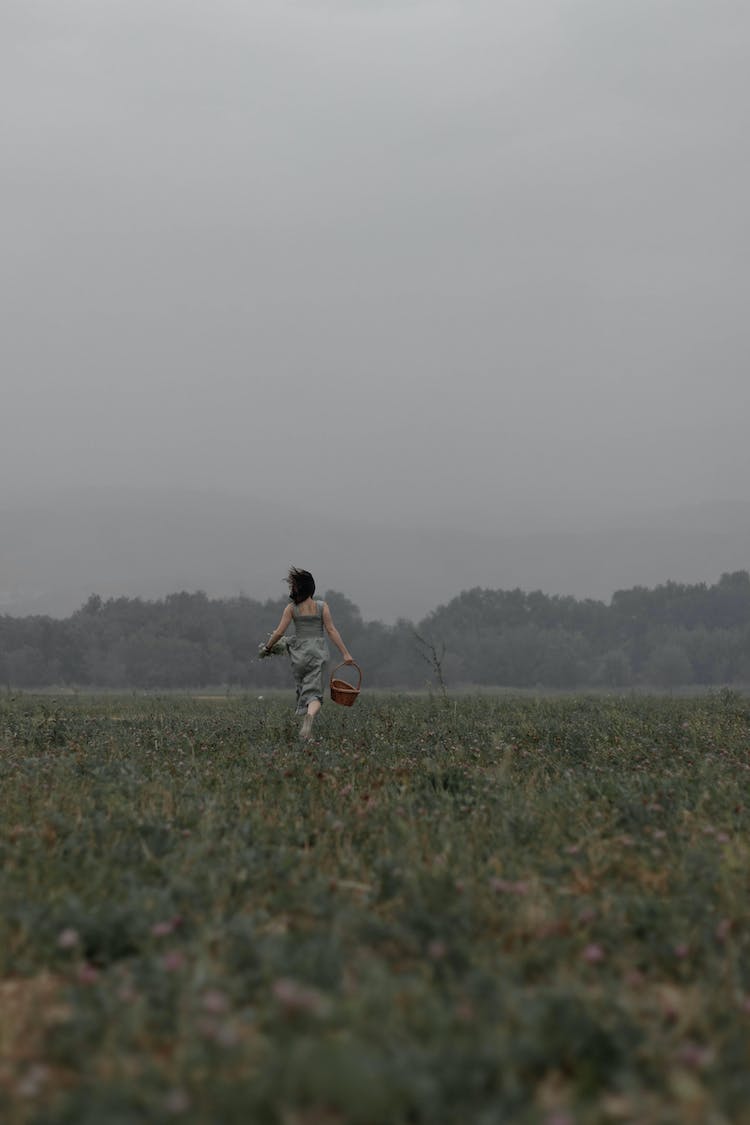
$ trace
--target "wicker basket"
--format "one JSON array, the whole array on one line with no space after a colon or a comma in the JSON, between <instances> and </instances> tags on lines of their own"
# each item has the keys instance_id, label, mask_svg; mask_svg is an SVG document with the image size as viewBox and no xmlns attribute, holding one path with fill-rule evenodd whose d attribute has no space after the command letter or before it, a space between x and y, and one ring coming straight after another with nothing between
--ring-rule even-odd
<instances>
[{"instance_id":1,"label":"wicker basket","mask_svg":"<svg viewBox=\"0 0 750 1125\"><path fill-rule=\"evenodd\" d=\"M330 693L332 701L343 706L352 706L356 700L360 692L362 677L362 671L356 663L349 665L356 668L359 677L356 687L341 678L335 678L335 673L345 664L341 663L331 672L330 683Z\"/></svg>"}]
</instances>

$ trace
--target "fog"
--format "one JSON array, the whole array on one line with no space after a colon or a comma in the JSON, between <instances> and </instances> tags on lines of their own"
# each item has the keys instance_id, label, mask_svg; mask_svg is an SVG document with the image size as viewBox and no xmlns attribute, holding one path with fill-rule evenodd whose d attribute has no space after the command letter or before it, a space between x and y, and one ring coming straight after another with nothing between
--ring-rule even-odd
<instances>
[{"instance_id":1,"label":"fog","mask_svg":"<svg viewBox=\"0 0 750 1125\"><path fill-rule=\"evenodd\" d=\"M405 2L250 0L5 0L0 11L0 155L2 263L0 267L0 508L40 514L88 493L170 496L175 489L234 499L239 519L257 522L240 559L225 556L241 545L217 538L216 574L263 597L287 565L326 566L346 593L351 543L367 527L368 558L391 577L369 609L386 617L399 579L399 533L449 536L452 591L476 581L534 583L535 574L483 565L481 536L597 534L669 511L743 500L750 477L748 267L750 8L739 0L542 0ZM9 603L39 560L30 521L17 520L2 557ZM598 594L620 581L671 578L645 536L613 573L591 576ZM56 561L53 536L45 562L96 587L111 579L67 543ZM192 571L178 536L174 583L212 586L204 564ZM403 558L403 584L412 583L419 549ZM748 566L748 558L731 556L704 565ZM442 556L447 539L431 539L430 554ZM172 580L164 561L153 591Z\"/></svg>"}]
</instances>

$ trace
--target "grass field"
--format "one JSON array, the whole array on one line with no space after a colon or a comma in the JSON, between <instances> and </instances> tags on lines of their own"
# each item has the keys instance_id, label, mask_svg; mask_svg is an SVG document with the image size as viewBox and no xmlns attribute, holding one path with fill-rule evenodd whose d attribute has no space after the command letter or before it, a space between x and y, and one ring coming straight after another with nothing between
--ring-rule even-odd
<instances>
[{"instance_id":1,"label":"grass field","mask_svg":"<svg viewBox=\"0 0 750 1125\"><path fill-rule=\"evenodd\" d=\"M410 1123L750 1123L750 702L729 692L701 698L362 698L351 711L326 705L312 746L301 748L287 698L3 698L0 707L0 1117L4 1122L102 1125L168 1121L297 1125L406 1125Z\"/></svg>"}]
</instances>

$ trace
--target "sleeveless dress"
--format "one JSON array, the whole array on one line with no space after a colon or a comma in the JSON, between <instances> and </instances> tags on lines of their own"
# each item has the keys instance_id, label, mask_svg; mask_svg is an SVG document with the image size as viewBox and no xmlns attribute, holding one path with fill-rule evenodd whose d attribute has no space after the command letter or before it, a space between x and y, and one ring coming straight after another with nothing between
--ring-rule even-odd
<instances>
[{"instance_id":1,"label":"sleeveless dress","mask_svg":"<svg viewBox=\"0 0 750 1125\"><path fill-rule=\"evenodd\" d=\"M295 682L297 700L296 714L301 715L305 714L309 703L317 698L322 704L324 691L324 673L329 657L328 645L324 635L323 616L323 602L315 601L316 613L308 615L300 614L296 605L293 606L292 615L296 634L288 640L288 650Z\"/></svg>"}]
</instances>

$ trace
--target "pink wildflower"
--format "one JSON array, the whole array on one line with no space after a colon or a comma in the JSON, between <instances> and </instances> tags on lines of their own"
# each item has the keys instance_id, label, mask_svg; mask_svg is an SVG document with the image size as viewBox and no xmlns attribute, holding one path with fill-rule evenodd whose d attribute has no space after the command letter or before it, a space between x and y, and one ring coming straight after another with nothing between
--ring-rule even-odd
<instances>
[{"instance_id":1,"label":"pink wildflower","mask_svg":"<svg viewBox=\"0 0 750 1125\"><path fill-rule=\"evenodd\" d=\"M528 890L528 884L523 881L512 881L496 877L493 877L490 881L490 886L496 893L513 894L520 896L527 894Z\"/></svg>"},{"instance_id":2,"label":"pink wildflower","mask_svg":"<svg viewBox=\"0 0 750 1125\"><path fill-rule=\"evenodd\" d=\"M175 915L170 919L157 922L152 925L151 930L152 935L158 937L168 936L181 926L183 920L179 915Z\"/></svg>"},{"instance_id":3,"label":"pink wildflower","mask_svg":"<svg viewBox=\"0 0 750 1125\"><path fill-rule=\"evenodd\" d=\"M605 957L605 953L602 947L595 943L589 943L584 949L582 953L583 960L590 964L597 964L603 961Z\"/></svg>"},{"instance_id":4,"label":"pink wildflower","mask_svg":"<svg viewBox=\"0 0 750 1125\"><path fill-rule=\"evenodd\" d=\"M316 989L307 986L288 978L279 978L272 986L273 995L286 1013L290 1015L307 1014L318 1016L324 1015L328 1008L326 998Z\"/></svg>"},{"instance_id":5,"label":"pink wildflower","mask_svg":"<svg viewBox=\"0 0 750 1125\"><path fill-rule=\"evenodd\" d=\"M167 972L176 972L184 968L186 961L185 955L180 950L173 950L166 953L163 957L161 963L163 970Z\"/></svg>"},{"instance_id":6,"label":"pink wildflower","mask_svg":"<svg viewBox=\"0 0 750 1125\"><path fill-rule=\"evenodd\" d=\"M152 935L158 937L167 936L173 932L173 927L170 921L161 921L163 922L158 922L152 925L151 930Z\"/></svg>"},{"instance_id":7,"label":"pink wildflower","mask_svg":"<svg viewBox=\"0 0 750 1125\"><path fill-rule=\"evenodd\" d=\"M202 1006L205 1011L214 1014L220 1014L226 1012L229 1007L229 1001L224 993L216 989L209 989L203 995L201 999Z\"/></svg>"},{"instance_id":8,"label":"pink wildflower","mask_svg":"<svg viewBox=\"0 0 750 1125\"><path fill-rule=\"evenodd\" d=\"M175 929L182 925L182 918L175 914L173 918L167 918L162 921L155 921L151 929L151 933L156 937L164 937L174 933Z\"/></svg>"},{"instance_id":9,"label":"pink wildflower","mask_svg":"<svg viewBox=\"0 0 750 1125\"><path fill-rule=\"evenodd\" d=\"M701 1045L693 1043L686 1043L680 1049L678 1053L678 1059L685 1065L693 1069L702 1070L712 1062L714 1056L711 1048Z\"/></svg>"},{"instance_id":10,"label":"pink wildflower","mask_svg":"<svg viewBox=\"0 0 750 1125\"><path fill-rule=\"evenodd\" d=\"M76 947L80 940L78 932L72 928L65 928L59 933L57 940L57 944L60 949L68 950Z\"/></svg>"},{"instance_id":11,"label":"pink wildflower","mask_svg":"<svg viewBox=\"0 0 750 1125\"><path fill-rule=\"evenodd\" d=\"M715 934L718 941L725 942L730 933L732 926L732 920L724 917L716 926Z\"/></svg>"}]
</instances>

